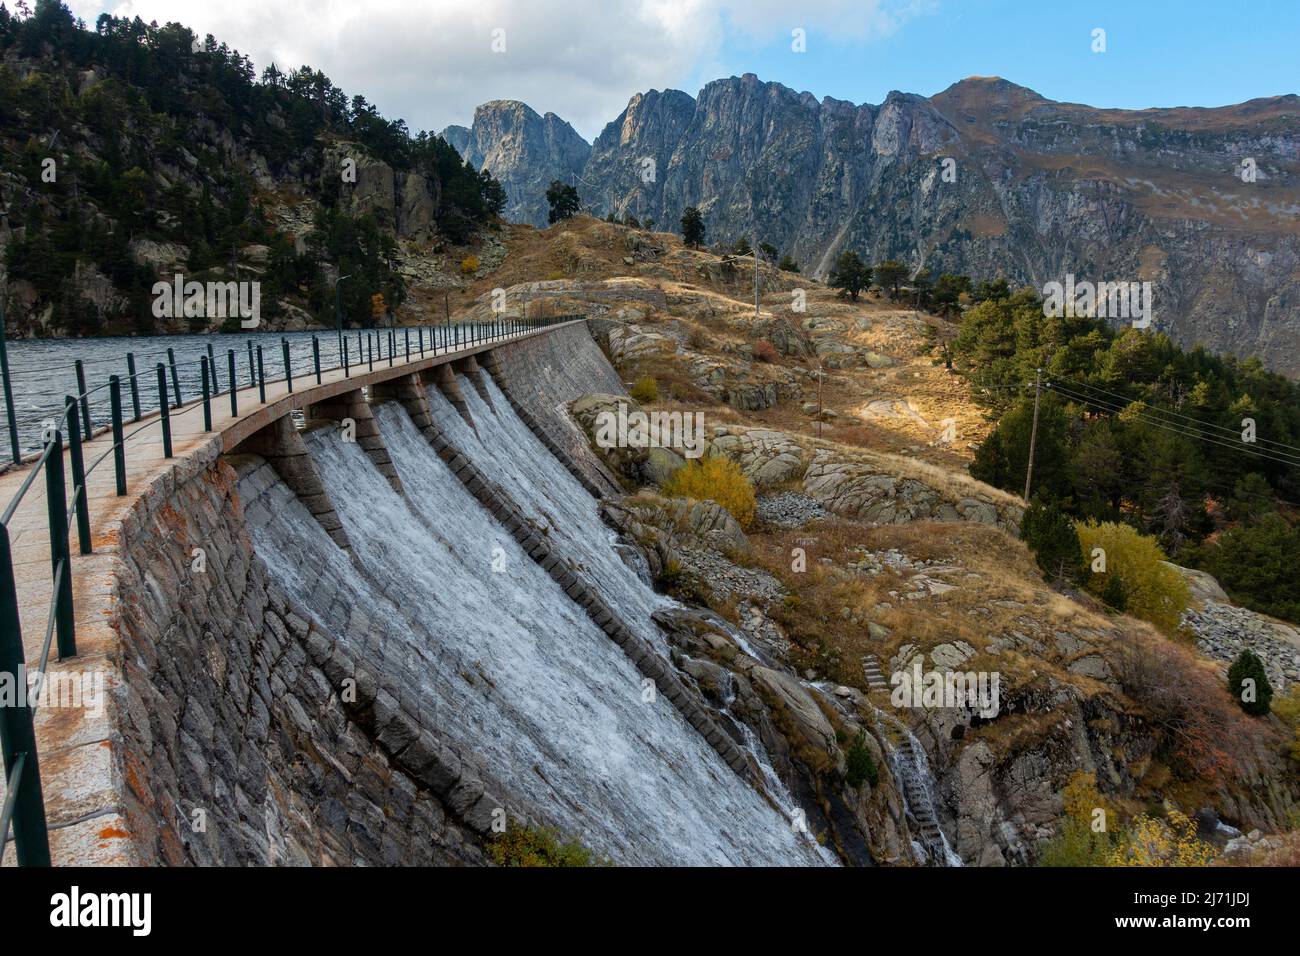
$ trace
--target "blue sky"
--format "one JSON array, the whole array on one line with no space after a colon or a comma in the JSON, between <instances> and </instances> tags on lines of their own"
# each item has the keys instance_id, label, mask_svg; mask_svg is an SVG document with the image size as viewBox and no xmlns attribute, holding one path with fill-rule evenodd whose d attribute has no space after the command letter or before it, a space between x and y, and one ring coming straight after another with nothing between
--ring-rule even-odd
<instances>
[{"instance_id":1,"label":"blue sky","mask_svg":"<svg viewBox=\"0 0 1300 956\"><path fill-rule=\"evenodd\" d=\"M787 30L767 42L756 42L735 28L728 30L721 51L694 70L688 93L715 76L752 72L800 90L858 102L879 103L891 89L931 96L967 75L997 75L1033 89L1051 99L1120 108L1226 105L1257 97L1300 92L1300 1L1284 0L1233 2L1198 0L1135 0L1079 3L1054 0L938 0L903 18L890 35L841 40L825 28L808 29L808 53L791 53ZM1106 53L1092 53L1092 30L1106 29Z\"/></svg>"},{"instance_id":2,"label":"blue sky","mask_svg":"<svg viewBox=\"0 0 1300 956\"><path fill-rule=\"evenodd\" d=\"M322 69L349 93L362 92L387 115L404 117L413 129L440 129L450 123L469 124L477 105L492 99L521 99L540 112L554 111L590 140L640 91L673 87L694 94L709 80L748 72L817 95L879 104L891 89L929 96L970 75L999 75L1055 99L1106 107L1220 105L1300 90L1300 0L1124 0L510 0L190 0L65 0L91 24L101 10L163 22L176 19L202 34L209 32L252 57L259 70L274 60L284 69L306 63ZM807 53L791 52L791 29L807 30ZM1092 53L1092 29L1106 29L1107 52ZM504 49L492 49L492 36L505 36Z\"/></svg>"}]
</instances>

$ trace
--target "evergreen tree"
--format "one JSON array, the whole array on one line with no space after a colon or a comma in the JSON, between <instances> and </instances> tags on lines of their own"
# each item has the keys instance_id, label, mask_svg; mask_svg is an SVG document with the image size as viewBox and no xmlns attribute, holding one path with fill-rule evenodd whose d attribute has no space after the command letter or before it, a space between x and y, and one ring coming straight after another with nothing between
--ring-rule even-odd
<instances>
[{"instance_id":1,"label":"evergreen tree","mask_svg":"<svg viewBox=\"0 0 1300 956\"><path fill-rule=\"evenodd\" d=\"M546 192L546 198L549 206L548 223L553 224L572 217L581 209L581 201L575 187L564 183L560 180L553 180Z\"/></svg>"},{"instance_id":2,"label":"evergreen tree","mask_svg":"<svg viewBox=\"0 0 1300 956\"><path fill-rule=\"evenodd\" d=\"M872 271L861 259L855 251L844 251L837 259L828 277L828 284L833 288L838 289L841 296L847 295L850 299L856 301L860 293L871 285Z\"/></svg>"},{"instance_id":3,"label":"evergreen tree","mask_svg":"<svg viewBox=\"0 0 1300 956\"><path fill-rule=\"evenodd\" d=\"M877 281L883 289L889 289L891 293L891 298L897 300L899 293L899 286L907 274L906 268L896 260L886 260L875 267L874 272Z\"/></svg>"},{"instance_id":4,"label":"evergreen tree","mask_svg":"<svg viewBox=\"0 0 1300 956\"><path fill-rule=\"evenodd\" d=\"M1047 502L1036 496L1034 501L1026 511L1021 524L1021 537L1033 552L1040 568L1051 583L1077 583L1083 579L1084 565L1080 542L1073 522L1056 502Z\"/></svg>"},{"instance_id":5,"label":"evergreen tree","mask_svg":"<svg viewBox=\"0 0 1300 956\"><path fill-rule=\"evenodd\" d=\"M697 207L688 205L685 209L681 218L681 226L684 243L689 247L698 248L705 242L705 226L701 215Z\"/></svg>"},{"instance_id":6,"label":"evergreen tree","mask_svg":"<svg viewBox=\"0 0 1300 956\"><path fill-rule=\"evenodd\" d=\"M1263 716L1269 713L1273 692L1262 662L1248 647L1240 653L1229 669L1228 676L1228 689L1243 711L1253 716Z\"/></svg>"}]
</instances>

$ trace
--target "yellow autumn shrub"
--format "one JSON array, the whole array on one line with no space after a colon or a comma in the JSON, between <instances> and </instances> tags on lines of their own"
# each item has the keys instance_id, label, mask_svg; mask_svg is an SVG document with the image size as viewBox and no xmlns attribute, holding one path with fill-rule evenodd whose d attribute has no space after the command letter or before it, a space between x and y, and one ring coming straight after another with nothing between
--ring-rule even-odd
<instances>
[{"instance_id":1,"label":"yellow autumn shrub","mask_svg":"<svg viewBox=\"0 0 1300 956\"><path fill-rule=\"evenodd\" d=\"M629 392L631 397L641 404L649 404L655 402L658 397L658 382L653 376L646 376L639 379L632 387Z\"/></svg>"},{"instance_id":2,"label":"yellow autumn shrub","mask_svg":"<svg viewBox=\"0 0 1300 956\"><path fill-rule=\"evenodd\" d=\"M1274 697L1271 706L1272 713L1278 716L1290 729L1292 735L1288 745L1288 753L1293 760L1300 761L1300 684L1292 684L1286 694Z\"/></svg>"},{"instance_id":3,"label":"yellow autumn shrub","mask_svg":"<svg viewBox=\"0 0 1300 956\"><path fill-rule=\"evenodd\" d=\"M1170 809L1167 820L1145 815L1136 817L1127 829L1123 840L1112 853L1109 862L1112 867L1208 866L1217 853L1214 846L1196 837L1196 823L1180 811Z\"/></svg>"},{"instance_id":4,"label":"yellow autumn shrub","mask_svg":"<svg viewBox=\"0 0 1300 956\"><path fill-rule=\"evenodd\" d=\"M672 474L662 487L667 495L714 501L728 511L744 529L752 525L756 511L756 498L753 485L733 460L721 456L712 456L693 460Z\"/></svg>"},{"instance_id":5,"label":"yellow autumn shrub","mask_svg":"<svg viewBox=\"0 0 1300 956\"><path fill-rule=\"evenodd\" d=\"M477 272L480 267L480 261L475 255L468 255L460 262L460 270L463 275L471 275Z\"/></svg>"},{"instance_id":6,"label":"yellow autumn shrub","mask_svg":"<svg viewBox=\"0 0 1300 956\"><path fill-rule=\"evenodd\" d=\"M1181 574L1166 562L1166 558L1155 539L1141 534L1127 524L1091 520L1075 524L1086 566L1090 570L1086 586L1100 596L1113 576L1121 585L1127 612L1148 621L1170 634L1175 631L1191 597L1189 589ZM1105 571L1094 571L1103 561Z\"/></svg>"}]
</instances>

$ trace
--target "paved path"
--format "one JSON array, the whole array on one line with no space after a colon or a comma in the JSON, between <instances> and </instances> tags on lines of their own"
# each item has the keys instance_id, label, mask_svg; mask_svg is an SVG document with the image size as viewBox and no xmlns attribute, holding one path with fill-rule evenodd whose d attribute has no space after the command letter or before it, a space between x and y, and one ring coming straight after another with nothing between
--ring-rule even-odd
<instances>
[{"instance_id":1,"label":"paved path","mask_svg":"<svg viewBox=\"0 0 1300 956\"><path fill-rule=\"evenodd\" d=\"M161 418L157 412L124 426L128 495L117 497L111 431L102 431L83 446L94 554L80 555L75 519L70 534L77 657L58 662L57 647L51 649L50 675L81 675L92 681L102 675L108 694L121 681L113 657L118 645L110 600L122 522L139 497L178 467L217 441L223 454L290 411L351 390L486 351L500 344L550 332L571 323L562 323L453 350L426 350L424 357L376 361L372 370L367 363L323 372L319 386L314 373L295 376L293 394L284 380L267 381L264 405L255 386L237 390L238 416L231 416L228 391L211 399L212 431L205 431L201 399L170 411L173 458L164 458ZM109 704L101 708L46 706L37 711L36 736L54 862L132 863L121 854L126 821L120 817L112 749L114 736ZM8 523L27 667L33 670L39 660L50 612L52 584L45 478L39 474ZM30 472L30 465L0 475L0 507L7 507ZM12 841L4 846L3 865L16 863ZM70 493L72 482L71 463L65 449L65 476ZM7 791L0 780L0 804Z\"/></svg>"}]
</instances>

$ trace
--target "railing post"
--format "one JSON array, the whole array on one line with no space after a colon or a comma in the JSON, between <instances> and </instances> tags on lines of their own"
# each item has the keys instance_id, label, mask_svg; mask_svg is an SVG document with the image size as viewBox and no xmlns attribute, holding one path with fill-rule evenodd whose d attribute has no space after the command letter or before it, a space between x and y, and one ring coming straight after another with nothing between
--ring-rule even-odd
<instances>
[{"instance_id":1,"label":"railing post","mask_svg":"<svg viewBox=\"0 0 1300 956\"><path fill-rule=\"evenodd\" d=\"M47 500L50 536L52 579L59 581L57 588L51 597L54 610L59 659L76 656L73 608L72 573L67 531L68 527L62 441L61 432L55 430L49 455L45 463Z\"/></svg>"},{"instance_id":2,"label":"railing post","mask_svg":"<svg viewBox=\"0 0 1300 956\"><path fill-rule=\"evenodd\" d=\"M257 366L257 377L259 389L260 400L262 404L266 404L266 394L263 355L263 349L260 343L256 346Z\"/></svg>"},{"instance_id":3,"label":"railing post","mask_svg":"<svg viewBox=\"0 0 1300 956\"><path fill-rule=\"evenodd\" d=\"M395 336L395 331L390 329L388 334L389 342L389 358L390 368L394 366L395 362L395 347L396 343Z\"/></svg>"},{"instance_id":4,"label":"railing post","mask_svg":"<svg viewBox=\"0 0 1300 956\"><path fill-rule=\"evenodd\" d=\"M258 377L256 373L256 369L254 359L254 345L250 338L247 342L248 361L250 380L250 384L256 383Z\"/></svg>"},{"instance_id":5,"label":"railing post","mask_svg":"<svg viewBox=\"0 0 1300 956\"><path fill-rule=\"evenodd\" d=\"M88 505L88 490L85 486L85 473L82 449L82 440L77 423L77 400L70 396L65 396L65 409L68 422L69 452L73 481L73 505L76 515L80 553L84 555L92 553Z\"/></svg>"},{"instance_id":6,"label":"railing post","mask_svg":"<svg viewBox=\"0 0 1300 956\"><path fill-rule=\"evenodd\" d=\"M133 422L138 422L142 418L137 374L135 358L133 352L127 352L127 360L128 374L133 406Z\"/></svg>"},{"instance_id":7,"label":"railing post","mask_svg":"<svg viewBox=\"0 0 1300 956\"><path fill-rule=\"evenodd\" d=\"M423 337L423 326L417 328L419 351L420 356L423 357L425 351Z\"/></svg>"},{"instance_id":8,"label":"railing post","mask_svg":"<svg viewBox=\"0 0 1300 956\"><path fill-rule=\"evenodd\" d=\"M0 376L3 380L4 401L8 419L8 429L11 447L12 460L16 464L20 464L22 459L20 441L14 408L12 386L10 375L4 326L4 311L3 296L0 296Z\"/></svg>"},{"instance_id":9,"label":"railing post","mask_svg":"<svg viewBox=\"0 0 1300 956\"><path fill-rule=\"evenodd\" d=\"M208 365L211 377L211 395L215 396L221 392L217 368L214 356L213 344L209 341L206 345L208 356Z\"/></svg>"},{"instance_id":10,"label":"railing post","mask_svg":"<svg viewBox=\"0 0 1300 956\"><path fill-rule=\"evenodd\" d=\"M366 333L368 369L373 372L374 362L374 342L373 337L370 332Z\"/></svg>"},{"instance_id":11,"label":"railing post","mask_svg":"<svg viewBox=\"0 0 1300 956\"><path fill-rule=\"evenodd\" d=\"M210 399L210 377L209 360L206 355L202 355L200 360L201 372L201 381L202 403L204 422L204 432L212 432L212 421Z\"/></svg>"},{"instance_id":12,"label":"railing post","mask_svg":"<svg viewBox=\"0 0 1300 956\"><path fill-rule=\"evenodd\" d=\"M232 417L238 417L237 389L236 374L236 362L234 349L228 349L228 372L230 384L230 389L229 393L231 414Z\"/></svg>"},{"instance_id":13,"label":"railing post","mask_svg":"<svg viewBox=\"0 0 1300 956\"><path fill-rule=\"evenodd\" d=\"M406 357L406 361L409 362L411 358L411 347L409 337L409 327L404 329L405 349Z\"/></svg>"},{"instance_id":14,"label":"railing post","mask_svg":"<svg viewBox=\"0 0 1300 956\"><path fill-rule=\"evenodd\" d=\"M17 861L20 866L50 866L51 862L32 712L29 700L0 707L0 745L8 788L16 787L12 823ZM0 673L23 676L24 685L26 672L10 540L7 527L0 526ZM7 834L0 833L0 854ZM16 781L15 772L21 773Z\"/></svg>"},{"instance_id":15,"label":"railing post","mask_svg":"<svg viewBox=\"0 0 1300 956\"><path fill-rule=\"evenodd\" d=\"M77 384L77 391L84 428L83 434L88 441L91 436L92 430L87 390L83 364L82 360L78 359L74 361ZM76 408L73 409L73 417L70 424L76 425Z\"/></svg>"},{"instance_id":16,"label":"railing post","mask_svg":"<svg viewBox=\"0 0 1300 956\"><path fill-rule=\"evenodd\" d=\"M322 377L320 351L320 346L318 337L313 334L312 339L314 364L316 381L319 386L322 382Z\"/></svg>"},{"instance_id":17,"label":"railing post","mask_svg":"<svg viewBox=\"0 0 1300 956\"><path fill-rule=\"evenodd\" d=\"M289 393L293 393L293 384L291 363L290 348L287 338L282 337L282 352L287 388Z\"/></svg>"},{"instance_id":18,"label":"railing post","mask_svg":"<svg viewBox=\"0 0 1300 956\"><path fill-rule=\"evenodd\" d=\"M178 408L182 406L182 401L175 357L173 348L169 347L167 351L175 400L175 407Z\"/></svg>"},{"instance_id":19,"label":"railing post","mask_svg":"<svg viewBox=\"0 0 1300 956\"><path fill-rule=\"evenodd\" d=\"M167 395L166 372L163 363L157 363L156 369L160 406L160 414L163 438L164 458L172 458L172 453L169 406Z\"/></svg>"},{"instance_id":20,"label":"railing post","mask_svg":"<svg viewBox=\"0 0 1300 956\"><path fill-rule=\"evenodd\" d=\"M110 379L110 392L111 422L117 497L126 496L127 490L121 397L120 378L114 374Z\"/></svg>"},{"instance_id":21,"label":"railing post","mask_svg":"<svg viewBox=\"0 0 1300 956\"><path fill-rule=\"evenodd\" d=\"M341 338L342 352L341 356L345 378L350 378L349 351L347 338Z\"/></svg>"}]
</instances>

